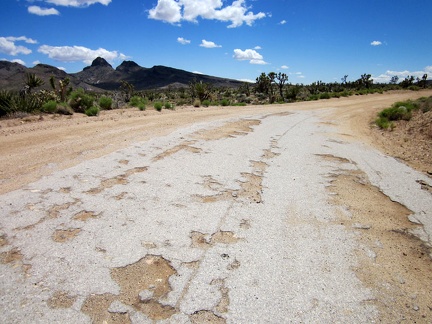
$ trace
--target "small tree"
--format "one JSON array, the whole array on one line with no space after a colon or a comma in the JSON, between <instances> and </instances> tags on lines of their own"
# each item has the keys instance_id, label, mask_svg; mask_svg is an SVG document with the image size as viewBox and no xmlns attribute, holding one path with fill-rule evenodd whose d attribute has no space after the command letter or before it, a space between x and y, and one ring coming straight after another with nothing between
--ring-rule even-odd
<instances>
[{"instance_id":1,"label":"small tree","mask_svg":"<svg viewBox=\"0 0 432 324\"><path fill-rule=\"evenodd\" d=\"M357 80L357 84L358 83L360 87L365 87L367 89L371 88L370 87L373 83L373 79L371 79L371 74L366 74L361 75L360 79Z\"/></svg>"},{"instance_id":2,"label":"small tree","mask_svg":"<svg viewBox=\"0 0 432 324\"><path fill-rule=\"evenodd\" d=\"M50 79L50 84L52 88L56 95L58 95L60 98L60 102L65 102L68 95L72 92L72 88L70 86L69 90L68 87L70 83L70 79L68 78L62 79L64 80L59 80L59 89L57 89L55 84L55 80L54 76L51 76Z\"/></svg>"},{"instance_id":3,"label":"small tree","mask_svg":"<svg viewBox=\"0 0 432 324\"><path fill-rule=\"evenodd\" d=\"M397 84L399 80L399 77L397 76L392 76L390 82L390 84Z\"/></svg>"},{"instance_id":4,"label":"small tree","mask_svg":"<svg viewBox=\"0 0 432 324\"><path fill-rule=\"evenodd\" d=\"M128 82L124 80L121 80L121 84L120 89L122 92L124 96L124 100L125 102L129 102L134 92L134 86Z\"/></svg>"},{"instance_id":5,"label":"small tree","mask_svg":"<svg viewBox=\"0 0 432 324\"><path fill-rule=\"evenodd\" d=\"M212 88L211 84L205 83L201 82L203 81L197 82L195 79L194 81L189 83L189 88L190 94L193 99L198 98L201 102L205 100L209 100L211 98Z\"/></svg>"},{"instance_id":6,"label":"small tree","mask_svg":"<svg viewBox=\"0 0 432 324\"><path fill-rule=\"evenodd\" d=\"M279 72L276 77L276 78L278 81L277 85L279 89L279 93L282 100L282 101L284 100L283 89L285 84L288 80L288 76L284 73Z\"/></svg>"}]
</instances>

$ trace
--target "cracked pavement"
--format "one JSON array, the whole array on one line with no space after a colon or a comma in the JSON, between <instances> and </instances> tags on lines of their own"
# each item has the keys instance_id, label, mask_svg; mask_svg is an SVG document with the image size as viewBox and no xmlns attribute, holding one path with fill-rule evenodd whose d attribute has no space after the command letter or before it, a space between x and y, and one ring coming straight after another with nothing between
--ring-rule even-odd
<instances>
[{"instance_id":1,"label":"cracked pavement","mask_svg":"<svg viewBox=\"0 0 432 324\"><path fill-rule=\"evenodd\" d=\"M407 273L387 271L382 277L385 262L379 258L393 248L392 243L424 251L418 268L427 273L431 269L429 252L432 241L432 196L418 182L432 185L431 179L396 160L360 143L342 139L334 125L324 122L326 111L296 111L274 114L259 114L196 124L163 136L139 143L47 176L22 188L0 196L0 268L0 306L3 323L204 323L292 323L376 322L381 318L394 320L417 319L427 322L432 320L430 277L412 278ZM385 227L381 232L372 232L378 227L373 218L386 200L393 215L402 215L396 228ZM409 307L385 313L383 309L394 304L393 289L412 279L412 284L402 293L410 303ZM369 208L364 212L351 200L353 196ZM383 281L387 285L388 293L382 291ZM338 200L351 189L353 194Z\"/></svg>"}]
</instances>

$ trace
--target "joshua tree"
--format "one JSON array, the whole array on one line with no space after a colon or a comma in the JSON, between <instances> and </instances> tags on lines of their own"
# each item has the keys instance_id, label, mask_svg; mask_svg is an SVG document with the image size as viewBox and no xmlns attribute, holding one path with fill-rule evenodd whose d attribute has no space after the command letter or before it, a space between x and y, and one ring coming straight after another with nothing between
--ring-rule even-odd
<instances>
[{"instance_id":1,"label":"joshua tree","mask_svg":"<svg viewBox=\"0 0 432 324\"><path fill-rule=\"evenodd\" d=\"M60 100L61 102L65 102L66 101L67 93L72 91L72 88L68 89L70 90L68 92L67 88L70 82L70 79L68 78L62 79L64 80L59 80L59 88L58 90L56 89L55 80L54 76L51 76L49 82L50 80L50 84L54 92L60 96Z\"/></svg>"},{"instance_id":2,"label":"joshua tree","mask_svg":"<svg viewBox=\"0 0 432 324\"><path fill-rule=\"evenodd\" d=\"M368 90L373 83L373 80L371 78L371 74L366 74L361 75L360 79L357 80L357 83L361 86L365 86Z\"/></svg>"},{"instance_id":3,"label":"joshua tree","mask_svg":"<svg viewBox=\"0 0 432 324\"><path fill-rule=\"evenodd\" d=\"M129 102L131 97L132 97L134 90L134 86L128 82L122 79L120 89L123 93L124 94L124 98L125 102Z\"/></svg>"},{"instance_id":4,"label":"joshua tree","mask_svg":"<svg viewBox=\"0 0 432 324\"><path fill-rule=\"evenodd\" d=\"M278 83L277 84L279 89L279 93L283 102L284 99L283 90L283 88L285 84L288 80L288 76L284 73L279 72L276 77L276 78L278 81Z\"/></svg>"},{"instance_id":5,"label":"joshua tree","mask_svg":"<svg viewBox=\"0 0 432 324\"><path fill-rule=\"evenodd\" d=\"M342 77L341 80L342 84L347 84L347 81L348 75L344 75L343 79Z\"/></svg>"},{"instance_id":6,"label":"joshua tree","mask_svg":"<svg viewBox=\"0 0 432 324\"><path fill-rule=\"evenodd\" d=\"M195 79L194 81L189 83L189 88L190 94L192 98L198 98L201 102L205 100L209 100L211 98L211 94L212 90L211 84L205 83L201 82L203 81L197 82Z\"/></svg>"},{"instance_id":7,"label":"joshua tree","mask_svg":"<svg viewBox=\"0 0 432 324\"><path fill-rule=\"evenodd\" d=\"M398 80L399 82L399 77L397 76L393 76L392 78L391 76L390 84L397 84Z\"/></svg>"}]
</instances>

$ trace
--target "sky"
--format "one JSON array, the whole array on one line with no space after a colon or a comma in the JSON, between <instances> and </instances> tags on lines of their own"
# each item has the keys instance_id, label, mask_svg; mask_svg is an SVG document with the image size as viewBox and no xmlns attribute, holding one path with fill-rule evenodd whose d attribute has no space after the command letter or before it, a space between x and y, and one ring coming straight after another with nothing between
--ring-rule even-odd
<instances>
[{"instance_id":1,"label":"sky","mask_svg":"<svg viewBox=\"0 0 432 324\"><path fill-rule=\"evenodd\" d=\"M388 82L392 76L398 76L400 81L409 75L421 78L425 74L432 80L432 0L183 0L1 0L0 39L0 59L15 62L31 67L39 63L52 65L71 73L79 72L97 57L103 57L115 68L125 60L131 60L144 67L162 65L198 73L221 77L254 82L261 73L280 72L288 74L290 84L309 84L316 81L331 82L341 82L341 78L348 74L347 81L355 81L364 73L371 74L375 82Z\"/></svg>"}]
</instances>

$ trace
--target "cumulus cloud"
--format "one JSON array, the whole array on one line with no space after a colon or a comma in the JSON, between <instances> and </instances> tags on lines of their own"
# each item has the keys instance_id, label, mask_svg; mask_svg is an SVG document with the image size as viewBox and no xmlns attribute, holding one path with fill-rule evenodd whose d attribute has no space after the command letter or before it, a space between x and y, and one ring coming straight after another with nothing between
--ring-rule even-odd
<instances>
[{"instance_id":1,"label":"cumulus cloud","mask_svg":"<svg viewBox=\"0 0 432 324\"><path fill-rule=\"evenodd\" d=\"M380 76L372 76L372 79L377 83L389 83L391 79L394 76L398 76L399 80L400 81L404 80L406 77L411 76L417 77L421 79L424 74L428 74L429 78L429 80L432 74L432 66L426 66L423 70L419 71L411 71L407 70L401 71L394 71L388 70L384 73L379 75Z\"/></svg>"},{"instance_id":2,"label":"cumulus cloud","mask_svg":"<svg viewBox=\"0 0 432 324\"><path fill-rule=\"evenodd\" d=\"M79 7L87 7L91 5L99 3L103 5L107 5L111 3L112 0L44 0L45 2L53 4L58 6Z\"/></svg>"},{"instance_id":3,"label":"cumulus cloud","mask_svg":"<svg viewBox=\"0 0 432 324\"><path fill-rule=\"evenodd\" d=\"M382 42L380 41L373 41L369 44L373 46L378 46L382 45Z\"/></svg>"},{"instance_id":4,"label":"cumulus cloud","mask_svg":"<svg viewBox=\"0 0 432 324\"><path fill-rule=\"evenodd\" d=\"M107 61L120 60L124 60L128 58L125 55L116 51L109 51L105 49L101 48L94 50L85 47L79 46L55 46L43 45L39 47L38 52L48 55L48 57L57 61L66 62L74 62L81 61L87 64L91 64L94 59L98 57L104 57Z\"/></svg>"},{"instance_id":5,"label":"cumulus cloud","mask_svg":"<svg viewBox=\"0 0 432 324\"><path fill-rule=\"evenodd\" d=\"M178 37L177 40L180 44L186 45L191 43L191 41L186 39L182 37Z\"/></svg>"},{"instance_id":6,"label":"cumulus cloud","mask_svg":"<svg viewBox=\"0 0 432 324\"><path fill-rule=\"evenodd\" d=\"M58 15L60 14L59 11L54 8L42 8L38 6L31 6L27 8L29 13L41 16Z\"/></svg>"},{"instance_id":7,"label":"cumulus cloud","mask_svg":"<svg viewBox=\"0 0 432 324\"><path fill-rule=\"evenodd\" d=\"M259 64L263 65L268 63L264 61L263 56L256 51L257 50L249 49L244 50L239 49L235 49L233 57L237 60L242 61L247 60L245 61L249 61L250 64Z\"/></svg>"},{"instance_id":8,"label":"cumulus cloud","mask_svg":"<svg viewBox=\"0 0 432 324\"><path fill-rule=\"evenodd\" d=\"M211 41L207 41L203 39L201 44L199 46L207 48L214 48L223 47L220 45L218 45Z\"/></svg>"},{"instance_id":9,"label":"cumulus cloud","mask_svg":"<svg viewBox=\"0 0 432 324\"><path fill-rule=\"evenodd\" d=\"M13 56L20 54L28 55L28 54L32 53L32 50L24 46L14 44L19 41L23 41L29 44L33 44L37 43L36 41L30 38L24 37L26 36L22 36L20 37L0 37L0 53L2 53Z\"/></svg>"},{"instance_id":10,"label":"cumulus cloud","mask_svg":"<svg viewBox=\"0 0 432 324\"><path fill-rule=\"evenodd\" d=\"M179 23L183 20L193 22L197 22L198 18L205 19L222 21L232 23L227 27L232 28L241 26L244 23L250 26L255 22L253 21L266 17L265 13L260 12L256 14L250 11L246 4L246 0L234 0L231 5L224 6L223 0L158 0L157 4L154 8L150 9L148 17L151 19L161 20L173 24Z\"/></svg>"},{"instance_id":11,"label":"cumulus cloud","mask_svg":"<svg viewBox=\"0 0 432 324\"><path fill-rule=\"evenodd\" d=\"M279 24L283 25L287 23L287 21L286 20L282 20Z\"/></svg>"},{"instance_id":12,"label":"cumulus cloud","mask_svg":"<svg viewBox=\"0 0 432 324\"><path fill-rule=\"evenodd\" d=\"M281 68L282 69L288 69L290 68L286 65L282 65Z\"/></svg>"},{"instance_id":13,"label":"cumulus cloud","mask_svg":"<svg viewBox=\"0 0 432 324\"><path fill-rule=\"evenodd\" d=\"M259 50L262 49L261 46L255 46L254 48L255 50Z\"/></svg>"},{"instance_id":14,"label":"cumulus cloud","mask_svg":"<svg viewBox=\"0 0 432 324\"><path fill-rule=\"evenodd\" d=\"M16 63L20 64L24 66L26 65L24 61L20 59L17 59L9 60L2 58L4 59L0 59L0 61L6 61L14 63Z\"/></svg>"}]
</instances>

